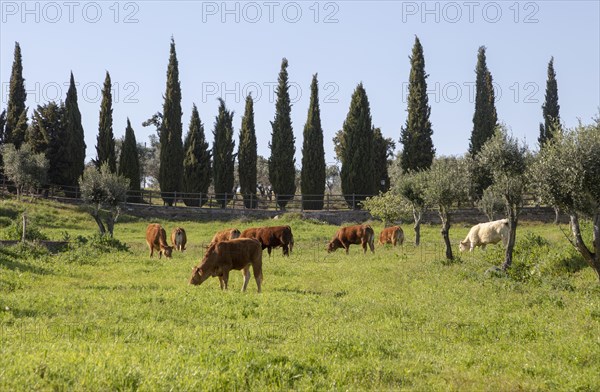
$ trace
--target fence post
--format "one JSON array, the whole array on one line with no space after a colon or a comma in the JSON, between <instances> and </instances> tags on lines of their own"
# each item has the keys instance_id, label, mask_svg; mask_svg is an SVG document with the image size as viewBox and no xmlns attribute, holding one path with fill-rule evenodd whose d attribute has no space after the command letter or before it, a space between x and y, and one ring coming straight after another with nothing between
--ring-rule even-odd
<instances>
[{"instance_id":1,"label":"fence post","mask_svg":"<svg viewBox=\"0 0 600 392\"><path fill-rule=\"evenodd\" d=\"M355 207L355 195L353 192L352 197L352 208L354 211Z\"/></svg>"},{"instance_id":2,"label":"fence post","mask_svg":"<svg viewBox=\"0 0 600 392\"><path fill-rule=\"evenodd\" d=\"M27 221L26 217L26 213L24 212L22 215L22 233L21 242L25 242L26 236L26 225Z\"/></svg>"},{"instance_id":3,"label":"fence post","mask_svg":"<svg viewBox=\"0 0 600 392\"><path fill-rule=\"evenodd\" d=\"M327 194L327 205L326 210L329 211L330 209L330 194Z\"/></svg>"}]
</instances>

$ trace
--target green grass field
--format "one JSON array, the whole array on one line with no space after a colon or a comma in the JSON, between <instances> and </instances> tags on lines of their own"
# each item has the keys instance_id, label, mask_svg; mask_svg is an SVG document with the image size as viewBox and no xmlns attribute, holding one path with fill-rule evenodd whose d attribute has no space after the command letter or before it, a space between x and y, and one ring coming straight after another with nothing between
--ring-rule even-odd
<instances>
[{"instance_id":1,"label":"green grass field","mask_svg":"<svg viewBox=\"0 0 600 392\"><path fill-rule=\"evenodd\" d=\"M125 216L115 227L115 238L129 247L126 251L93 237L96 229L93 220L79 208L45 202L21 203L0 200L0 233L6 238L16 235L14 222L25 208L32 226L51 239L71 238L70 250L56 254L31 246L0 248L0 390L74 390L78 391L131 390L323 390L600 391L600 287L593 271L584 265L555 225L523 224L519 227L514 269L507 276L485 273L492 266L501 264L503 251L500 245L466 254L454 263L446 263L438 226L425 226L420 249L410 244L414 237L410 225L404 225L408 243L400 248L376 246L376 253L364 256L358 246L353 246L348 257L341 251L328 256L324 246L337 227L290 217L277 221L231 222L161 222L168 232L178 224L187 229L189 245L185 253L175 253L172 260L150 259L143 235L148 222ZM291 224L296 243L292 257L282 258L280 248L263 258L263 293L258 295L253 278L246 293L241 293L242 275L236 271L230 275L230 291L222 292L215 277L198 287L188 285L191 268L199 262L205 244L216 230L234 226L239 228L280 223ZM455 223L450 233L454 245L465 236L470 227ZM373 223L377 235L382 225Z\"/></svg>"}]
</instances>

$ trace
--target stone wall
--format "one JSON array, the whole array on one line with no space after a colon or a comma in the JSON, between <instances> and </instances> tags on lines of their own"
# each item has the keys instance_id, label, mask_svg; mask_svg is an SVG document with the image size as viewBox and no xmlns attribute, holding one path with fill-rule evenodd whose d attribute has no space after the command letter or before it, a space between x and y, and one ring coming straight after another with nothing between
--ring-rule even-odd
<instances>
[{"instance_id":1,"label":"stone wall","mask_svg":"<svg viewBox=\"0 0 600 392\"><path fill-rule=\"evenodd\" d=\"M255 220L259 219L278 218L285 211L234 209L217 209L185 207L152 206L137 204L126 204L123 208L123 213L134 216L147 219L161 219L179 221L227 221L241 219ZM344 211L318 211L290 212L294 214L299 214L306 219L314 219L336 225L354 222L363 222L374 219L367 211L358 211L346 210ZM555 216L554 210L549 207L526 207L520 217L520 221L528 221L548 223L554 222ZM488 221L487 217L477 209L457 209L452 212L452 222L473 224ZM437 211L428 211L424 216L423 223L430 223L437 224L441 223ZM568 216L560 214L560 223L568 223ZM498 216L499 220L503 216Z\"/></svg>"}]
</instances>

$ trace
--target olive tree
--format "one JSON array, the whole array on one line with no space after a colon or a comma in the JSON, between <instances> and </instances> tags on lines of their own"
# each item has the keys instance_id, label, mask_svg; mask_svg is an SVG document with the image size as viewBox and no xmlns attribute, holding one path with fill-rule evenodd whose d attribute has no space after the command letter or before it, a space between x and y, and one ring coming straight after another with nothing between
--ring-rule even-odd
<instances>
[{"instance_id":1,"label":"olive tree","mask_svg":"<svg viewBox=\"0 0 600 392\"><path fill-rule=\"evenodd\" d=\"M465 158L442 157L434 160L429 170L425 172L425 199L428 205L437 208L438 213L442 224L441 232L446 248L446 258L453 261L453 256L449 233L451 225L451 215L452 207L468 196L470 182L468 178L470 172Z\"/></svg>"},{"instance_id":2,"label":"olive tree","mask_svg":"<svg viewBox=\"0 0 600 392\"><path fill-rule=\"evenodd\" d=\"M427 209L427 205L425 199L425 186L426 176L424 172L410 172L401 175L396 181L395 189L409 204L413 214L415 237L415 245L419 247L420 241L420 227L423 215Z\"/></svg>"},{"instance_id":3,"label":"olive tree","mask_svg":"<svg viewBox=\"0 0 600 392\"><path fill-rule=\"evenodd\" d=\"M386 227L392 223L410 214L411 207L407 200L400 195L391 190L384 193L380 192L378 196L369 197L361 203L364 209L368 211L373 216L384 221L384 227Z\"/></svg>"},{"instance_id":4,"label":"olive tree","mask_svg":"<svg viewBox=\"0 0 600 392\"><path fill-rule=\"evenodd\" d=\"M506 217L509 223L509 238L505 253L505 260L502 266L502 270L506 270L511 266L519 215L523 205L523 197L529 185L530 179L529 171L531 160L531 156L526 145L520 143L515 137L509 135L505 127L501 126L496 129L494 136L487 141L476 157L490 172L492 176L492 184L489 189L493 193L502 197L504 204Z\"/></svg>"},{"instance_id":5,"label":"olive tree","mask_svg":"<svg viewBox=\"0 0 600 392\"><path fill-rule=\"evenodd\" d=\"M1 146L4 163L4 174L9 180L13 182L17 192L17 198L20 200L22 194L27 191L32 192L46 182L48 167L48 161L43 153L34 153L30 145L25 143L17 150L14 144L6 144Z\"/></svg>"},{"instance_id":6,"label":"olive tree","mask_svg":"<svg viewBox=\"0 0 600 392\"><path fill-rule=\"evenodd\" d=\"M101 237L108 233L111 238L113 237L114 226L119 216L121 203L125 201L127 192L129 188L129 180L124 177L111 172L109 165L105 162L99 170L92 166L87 166L79 182L82 199L90 208L89 212L97 223ZM103 222L102 218L103 214L105 218Z\"/></svg>"},{"instance_id":7,"label":"olive tree","mask_svg":"<svg viewBox=\"0 0 600 392\"><path fill-rule=\"evenodd\" d=\"M496 214L502 213L504 209L504 201L491 187L487 187L483 192L482 196L476 203L477 208L483 213L485 214L489 221L494 221Z\"/></svg>"},{"instance_id":8,"label":"olive tree","mask_svg":"<svg viewBox=\"0 0 600 392\"><path fill-rule=\"evenodd\" d=\"M570 241L587 262L594 270L600 280L600 117L591 125L580 125L575 129L554 135L553 139L545 144L536 161L533 172L543 200L548 203L558 207L570 216L571 229L573 237ZM593 230L591 247L584 241L579 218L591 219Z\"/></svg>"}]
</instances>

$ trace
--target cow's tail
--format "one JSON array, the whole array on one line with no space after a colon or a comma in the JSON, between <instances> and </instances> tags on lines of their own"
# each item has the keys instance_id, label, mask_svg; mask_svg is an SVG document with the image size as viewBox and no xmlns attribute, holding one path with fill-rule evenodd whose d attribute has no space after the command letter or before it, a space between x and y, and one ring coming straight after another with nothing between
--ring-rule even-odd
<instances>
[{"instance_id":1,"label":"cow's tail","mask_svg":"<svg viewBox=\"0 0 600 392\"><path fill-rule=\"evenodd\" d=\"M368 242L369 246L372 252L374 252L374 240L375 234L374 236L374 231L370 225L367 226Z\"/></svg>"}]
</instances>

